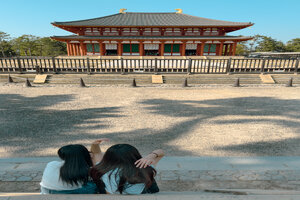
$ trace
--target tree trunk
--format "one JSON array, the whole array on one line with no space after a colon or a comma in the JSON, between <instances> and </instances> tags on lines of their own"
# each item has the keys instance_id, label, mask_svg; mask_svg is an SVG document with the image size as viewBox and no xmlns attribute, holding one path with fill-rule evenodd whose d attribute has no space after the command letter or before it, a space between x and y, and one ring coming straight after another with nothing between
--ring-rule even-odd
<instances>
[{"instance_id":1,"label":"tree trunk","mask_svg":"<svg viewBox=\"0 0 300 200\"><path fill-rule=\"evenodd\" d=\"M6 57L5 53L3 48L1 48L1 50L3 57Z\"/></svg>"}]
</instances>

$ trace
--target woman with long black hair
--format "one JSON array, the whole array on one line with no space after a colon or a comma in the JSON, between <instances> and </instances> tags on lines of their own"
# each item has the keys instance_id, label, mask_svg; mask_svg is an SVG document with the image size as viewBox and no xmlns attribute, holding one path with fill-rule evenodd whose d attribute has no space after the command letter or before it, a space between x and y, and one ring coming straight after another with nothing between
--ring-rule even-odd
<instances>
[{"instance_id":1,"label":"woman with long black hair","mask_svg":"<svg viewBox=\"0 0 300 200\"><path fill-rule=\"evenodd\" d=\"M41 183L41 194L86 194L105 193L104 188L99 188L91 181L89 176L90 170L97 162L101 161L103 155L99 146L102 141L107 141L107 139L100 139L93 142L91 148L91 153L82 145L78 144L74 144L68 145L61 147L58 151L58 155L61 161L53 161L48 163L44 171Z\"/></svg>"},{"instance_id":2,"label":"woman with long black hair","mask_svg":"<svg viewBox=\"0 0 300 200\"><path fill-rule=\"evenodd\" d=\"M111 194L136 194L151 193L155 193L159 191L159 189L154 178L156 174L156 171L153 166L157 164L160 159L164 156L164 152L160 149L152 152L150 154L143 158L140 154L136 148L128 144L118 144L110 147L105 153L101 162L92 168L91 173L92 178L99 188L105 188L106 193Z\"/></svg>"}]
</instances>

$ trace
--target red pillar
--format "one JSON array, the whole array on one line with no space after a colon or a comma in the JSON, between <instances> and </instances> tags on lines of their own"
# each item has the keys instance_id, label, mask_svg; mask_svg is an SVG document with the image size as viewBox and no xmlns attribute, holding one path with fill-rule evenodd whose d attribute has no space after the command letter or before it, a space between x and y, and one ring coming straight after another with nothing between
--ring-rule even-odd
<instances>
[{"instance_id":1,"label":"red pillar","mask_svg":"<svg viewBox=\"0 0 300 200\"><path fill-rule=\"evenodd\" d=\"M79 53L78 44L76 44L78 43L74 44L75 48L75 53L76 51L75 56L79 56L80 54Z\"/></svg>"},{"instance_id":2,"label":"red pillar","mask_svg":"<svg viewBox=\"0 0 300 200\"><path fill-rule=\"evenodd\" d=\"M76 47L77 45L77 55L80 56L81 55L80 50L80 43L77 43Z\"/></svg>"},{"instance_id":3,"label":"red pillar","mask_svg":"<svg viewBox=\"0 0 300 200\"><path fill-rule=\"evenodd\" d=\"M203 42L201 43L200 56L203 56L204 50L205 42Z\"/></svg>"},{"instance_id":4,"label":"red pillar","mask_svg":"<svg viewBox=\"0 0 300 200\"><path fill-rule=\"evenodd\" d=\"M77 45L73 43L72 45L72 49L73 55L71 56L76 56L76 46L74 45Z\"/></svg>"},{"instance_id":5,"label":"red pillar","mask_svg":"<svg viewBox=\"0 0 300 200\"><path fill-rule=\"evenodd\" d=\"M139 45L139 52L140 56L143 56L144 54L144 47L143 42L140 42Z\"/></svg>"},{"instance_id":6,"label":"red pillar","mask_svg":"<svg viewBox=\"0 0 300 200\"><path fill-rule=\"evenodd\" d=\"M83 56L84 56L84 46L83 41L80 41L79 49L80 51L80 55Z\"/></svg>"},{"instance_id":7,"label":"red pillar","mask_svg":"<svg viewBox=\"0 0 300 200\"><path fill-rule=\"evenodd\" d=\"M164 56L164 42L161 42L160 47L160 56Z\"/></svg>"},{"instance_id":8,"label":"red pillar","mask_svg":"<svg viewBox=\"0 0 300 200\"><path fill-rule=\"evenodd\" d=\"M185 56L186 46L186 42L183 42L181 46L181 56Z\"/></svg>"},{"instance_id":9,"label":"red pillar","mask_svg":"<svg viewBox=\"0 0 300 200\"><path fill-rule=\"evenodd\" d=\"M83 43L83 55L87 55L87 48L85 43Z\"/></svg>"},{"instance_id":10,"label":"red pillar","mask_svg":"<svg viewBox=\"0 0 300 200\"><path fill-rule=\"evenodd\" d=\"M237 43L236 41L233 45L232 56L235 56L236 52Z\"/></svg>"},{"instance_id":11,"label":"red pillar","mask_svg":"<svg viewBox=\"0 0 300 200\"><path fill-rule=\"evenodd\" d=\"M201 55L201 46L203 46L199 43L197 43L196 55L199 56Z\"/></svg>"},{"instance_id":12,"label":"red pillar","mask_svg":"<svg viewBox=\"0 0 300 200\"><path fill-rule=\"evenodd\" d=\"M68 40L67 45L67 53L69 57L71 55L70 48L70 44Z\"/></svg>"},{"instance_id":13,"label":"red pillar","mask_svg":"<svg viewBox=\"0 0 300 200\"><path fill-rule=\"evenodd\" d=\"M122 56L122 43L120 42L118 42L118 48L117 46L118 56Z\"/></svg>"},{"instance_id":14,"label":"red pillar","mask_svg":"<svg viewBox=\"0 0 300 200\"><path fill-rule=\"evenodd\" d=\"M221 56L223 55L223 50L224 42L222 41L219 46L219 51L218 55Z\"/></svg>"},{"instance_id":15,"label":"red pillar","mask_svg":"<svg viewBox=\"0 0 300 200\"><path fill-rule=\"evenodd\" d=\"M102 41L98 41L99 45L100 53L101 56L105 55L104 43L103 45Z\"/></svg>"},{"instance_id":16,"label":"red pillar","mask_svg":"<svg viewBox=\"0 0 300 200\"><path fill-rule=\"evenodd\" d=\"M230 44L230 46L229 55L232 56L233 55L232 51L233 53L233 44Z\"/></svg>"}]
</instances>

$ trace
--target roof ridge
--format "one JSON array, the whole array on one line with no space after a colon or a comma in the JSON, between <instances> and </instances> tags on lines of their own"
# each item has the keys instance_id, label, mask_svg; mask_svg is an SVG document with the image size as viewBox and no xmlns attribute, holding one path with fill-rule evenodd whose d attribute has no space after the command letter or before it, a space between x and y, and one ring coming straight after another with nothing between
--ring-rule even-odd
<instances>
[{"instance_id":1,"label":"roof ridge","mask_svg":"<svg viewBox=\"0 0 300 200\"><path fill-rule=\"evenodd\" d=\"M124 12L124 14L128 13L141 14L176 14L176 12Z\"/></svg>"},{"instance_id":2,"label":"roof ridge","mask_svg":"<svg viewBox=\"0 0 300 200\"><path fill-rule=\"evenodd\" d=\"M223 22L236 23L244 23L242 24L247 23L251 24L251 22L236 22L230 21L220 20L208 18L195 16L183 13L180 14L188 16L191 17L196 18L200 19L198 18L202 19L214 21L217 21L221 22L219 21Z\"/></svg>"},{"instance_id":3,"label":"roof ridge","mask_svg":"<svg viewBox=\"0 0 300 200\"><path fill-rule=\"evenodd\" d=\"M123 14L125 13L115 13L117 14L113 14L105 16L93 18L82 20L69 21L59 22L54 21L53 23L68 23L77 22L81 22L85 21L94 20L98 19L105 18L117 15Z\"/></svg>"}]
</instances>

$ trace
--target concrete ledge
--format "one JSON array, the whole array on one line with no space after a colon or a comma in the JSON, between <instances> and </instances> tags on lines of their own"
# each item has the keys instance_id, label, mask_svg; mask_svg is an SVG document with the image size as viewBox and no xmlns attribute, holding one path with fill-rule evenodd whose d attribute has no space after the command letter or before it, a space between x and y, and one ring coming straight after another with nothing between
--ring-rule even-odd
<instances>
[{"instance_id":1,"label":"concrete ledge","mask_svg":"<svg viewBox=\"0 0 300 200\"><path fill-rule=\"evenodd\" d=\"M273 189L296 190L300 190L300 157L166 157L161 160L157 167L158 173L156 179L162 191L198 191L208 189ZM28 184L34 188L39 189L38 184L41 179L42 173L46 164L50 161L59 159L56 157L44 157L42 158L18 158L0 159L0 191L8 191L4 188L9 184ZM35 183L30 185L30 181Z\"/></svg>"},{"instance_id":2,"label":"concrete ledge","mask_svg":"<svg viewBox=\"0 0 300 200\"><path fill-rule=\"evenodd\" d=\"M183 200L187 199L192 200L197 199L214 200L218 199L222 200L243 199L269 200L274 200L291 199L291 200L300 198L299 192L295 191L289 192L263 191L254 192L246 193L243 195L235 195L232 193L227 193L227 191L219 191L219 193L213 192L164 192L156 194L146 195L85 195L43 195L33 194L11 193L0 193L0 200L61 200L80 200L84 199L95 200L130 200L134 199L145 200L169 199L176 200Z\"/></svg>"}]
</instances>

